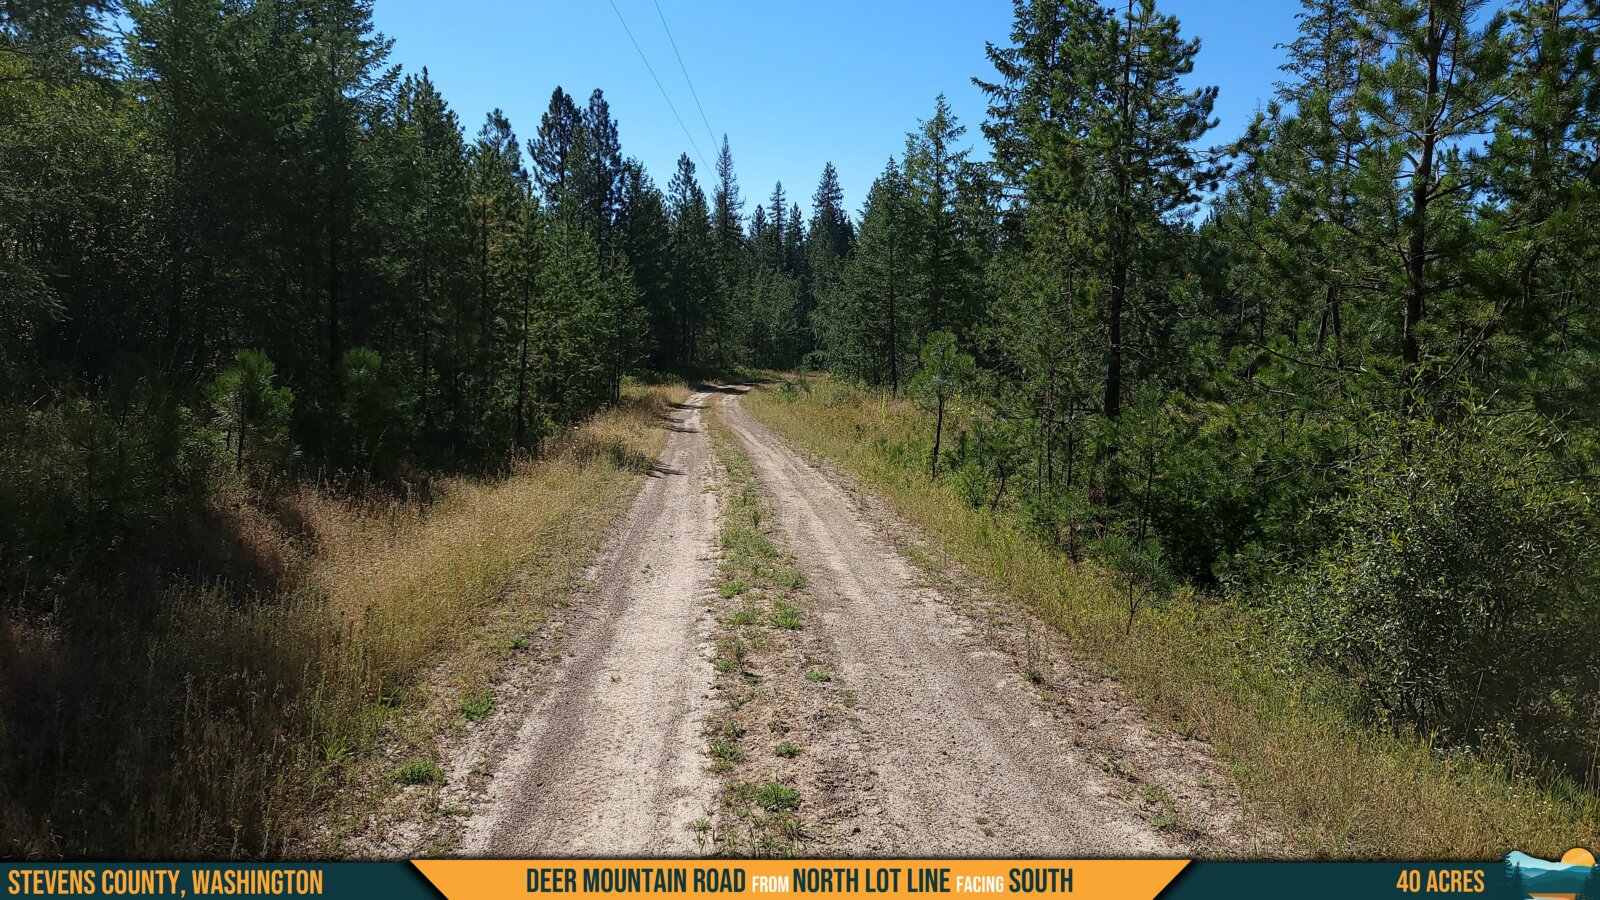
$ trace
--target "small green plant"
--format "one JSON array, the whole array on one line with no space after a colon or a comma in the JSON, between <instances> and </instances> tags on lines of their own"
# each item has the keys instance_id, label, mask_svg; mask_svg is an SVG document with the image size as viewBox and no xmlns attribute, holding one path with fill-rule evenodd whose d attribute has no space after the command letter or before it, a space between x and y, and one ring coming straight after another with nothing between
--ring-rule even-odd
<instances>
[{"instance_id":1,"label":"small green plant","mask_svg":"<svg viewBox=\"0 0 1600 900\"><path fill-rule=\"evenodd\" d=\"M803 626L803 620L799 608L791 604L780 601L776 604L768 620L773 627L789 630L800 630Z\"/></svg>"},{"instance_id":2,"label":"small green plant","mask_svg":"<svg viewBox=\"0 0 1600 900\"><path fill-rule=\"evenodd\" d=\"M754 791L753 798L758 806L770 812L791 812L799 809L800 797L797 791L778 782L768 782L758 786Z\"/></svg>"},{"instance_id":3,"label":"small green plant","mask_svg":"<svg viewBox=\"0 0 1600 900\"><path fill-rule=\"evenodd\" d=\"M1025 674L1029 681L1035 685L1044 685L1048 680L1048 659L1041 639L1036 637L1031 620L1027 626L1025 633L1026 657Z\"/></svg>"},{"instance_id":4,"label":"small green plant","mask_svg":"<svg viewBox=\"0 0 1600 900\"><path fill-rule=\"evenodd\" d=\"M518 636L511 639L508 644L509 649L513 651L520 651L528 649L530 642L526 636Z\"/></svg>"},{"instance_id":5,"label":"small green plant","mask_svg":"<svg viewBox=\"0 0 1600 900\"><path fill-rule=\"evenodd\" d=\"M1178 818L1174 801L1170 793L1164 788L1158 785L1152 785L1143 792L1143 799L1150 808L1149 817L1151 824L1158 829L1164 830L1173 827L1177 822Z\"/></svg>"},{"instance_id":6,"label":"small green plant","mask_svg":"<svg viewBox=\"0 0 1600 900\"><path fill-rule=\"evenodd\" d=\"M806 579L804 573L794 566L781 566L772 573L772 581L777 585L791 591L797 591L806 585Z\"/></svg>"},{"instance_id":7,"label":"small green plant","mask_svg":"<svg viewBox=\"0 0 1600 900\"><path fill-rule=\"evenodd\" d=\"M828 670L824 668L813 668L808 670L803 674L807 680L818 683L823 683L831 681L832 677Z\"/></svg>"},{"instance_id":8,"label":"small green plant","mask_svg":"<svg viewBox=\"0 0 1600 900\"><path fill-rule=\"evenodd\" d=\"M337 764L349 758L352 749L349 740L342 736L330 736L324 741L322 749L324 758L328 763Z\"/></svg>"},{"instance_id":9,"label":"small green plant","mask_svg":"<svg viewBox=\"0 0 1600 900\"><path fill-rule=\"evenodd\" d=\"M413 759L400 768L396 774L396 779L404 784L411 785L442 784L445 780L445 775L441 767L434 761L427 759Z\"/></svg>"},{"instance_id":10,"label":"small green plant","mask_svg":"<svg viewBox=\"0 0 1600 900\"><path fill-rule=\"evenodd\" d=\"M713 665L719 673L726 674L739 670L747 656L747 649L742 640L736 636L726 636L717 641L718 655Z\"/></svg>"},{"instance_id":11,"label":"small green plant","mask_svg":"<svg viewBox=\"0 0 1600 900\"><path fill-rule=\"evenodd\" d=\"M743 761L744 757L742 752L735 742L727 740L716 740L710 744L710 754L719 761L731 764Z\"/></svg>"},{"instance_id":12,"label":"small green plant","mask_svg":"<svg viewBox=\"0 0 1600 900\"><path fill-rule=\"evenodd\" d=\"M793 742L785 741L775 747L775 755L781 758L790 759L798 757L801 753L801 748Z\"/></svg>"},{"instance_id":13,"label":"small green plant","mask_svg":"<svg viewBox=\"0 0 1600 900\"><path fill-rule=\"evenodd\" d=\"M761 611L759 607L752 603L748 603L727 614L723 617L723 624L731 628L743 627L754 624L759 621Z\"/></svg>"},{"instance_id":14,"label":"small green plant","mask_svg":"<svg viewBox=\"0 0 1600 900\"><path fill-rule=\"evenodd\" d=\"M495 705L492 692L485 690L469 695L461 701L461 710L468 720L472 722L480 722L488 718L493 713Z\"/></svg>"},{"instance_id":15,"label":"small green plant","mask_svg":"<svg viewBox=\"0 0 1600 900\"><path fill-rule=\"evenodd\" d=\"M748 584L739 580L731 580L724 583L719 589L719 595L724 599L733 597L743 592L748 588Z\"/></svg>"}]
</instances>

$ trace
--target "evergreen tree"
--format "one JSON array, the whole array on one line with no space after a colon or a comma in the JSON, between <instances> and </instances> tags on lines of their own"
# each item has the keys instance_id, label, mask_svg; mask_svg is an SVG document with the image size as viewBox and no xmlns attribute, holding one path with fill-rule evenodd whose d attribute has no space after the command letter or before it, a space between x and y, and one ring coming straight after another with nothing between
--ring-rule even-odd
<instances>
[{"instance_id":1,"label":"evergreen tree","mask_svg":"<svg viewBox=\"0 0 1600 900\"><path fill-rule=\"evenodd\" d=\"M681 154L667 193L671 223L669 249L672 262L670 279L674 322L675 361L679 364L690 364L703 360L699 337L708 325L703 319L702 308L707 289L714 281L715 247L708 204L695 176L695 167L687 153ZM713 351L720 354L723 347L713 346ZM720 338L720 330L713 337Z\"/></svg>"},{"instance_id":2,"label":"evergreen tree","mask_svg":"<svg viewBox=\"0 0 1600 900\"><path fill-rule=\"evenodd\" d=\"M1135 284L1157 294L1158 273L1147 269L1173 217L1185 214L1220 174L1210 158L1193 147L1216 122L1209 118L1216 88L1186 89L1179 82L1192 71L1199 42L1181 38L1177 18L1157 12L1152 0L1131 0L1116 15L1087 0L1033 4L1018 1L1012 47L988 49L1002 81L978 83L991 98L990 119L984 130L995 143L999 168L1023 184L1031 199L1068 208L1087 205L1097 226L1093 244L1104 268L1104 415L1114 419L1120 412L1124 395L1125 316Z\"/></svg>"},{"instance_id":3,"label":"evergreen tree","mask_svg":"<svg viewBox=\"0 0 1600 900\"><path fill-rule=\"evenodd\" d=\"M835 259L843 259L849 256L854 244L854 227L844 207L844 198L835 167L830 161L824 167L817 190L813 193L813 214L808 230L808 239L823 248Z\"/></svg>"},{"instance_id":4,"label":"evergreen tree","mask_svg":"<svg viewBox=\"0 0 1600 900\"><path fill-rule=\"evenodd\" d=\"M671 231L665 197L655 186L636 159L625 161L621 192L620 230L622 244L639 296L639 304L645 328L649 335L649 364L658 369L664 369L679 363L672 275L673 269L669 248Z\"/></svg>"},{"instance_id":5,"label":"evergreen tree","mask_svg":"<svg viewBox=\"0 0 1600 900\"><path fill-rule=\"evenodd\" d=\"M860 235L856 253L845 266L841 286L825 298L822 331L830 368L875 384L887 384L893 393L898 393L904 376L903 360L915 348L907 325L905 288L914 256L907 228L909 192L898 162L891 156L883 173L874 181L862 213Z\"/></svg>"},{"instance_id":6,"label":"evergreen tree","mask_svg":"<svg viewBox=\"0 0 1600 900\"><path fill-rule=\"evenodd\" d=\"M542 115L536 136L529 146L529 155L532 160L534 176L542 194L547 200L558 195L570 171L572 146L575 134L583 124L583 118L571 96L558 86L553 92L546 112Z\"/></svg>"},{"instance_id":7,"label":"evergreen tree","mask_svg":"<svg viewBox=\"0 0 1600 900\"><path fill-rule=\"evenodd\" d=\"M385 193L393 199L390 214L398 226L394 241L380 267L392 281L395 290L373 335L377 345L386 348L385 363L391 371L404 370L403 380L416 406L417 429L427 446L436 451L442 438L438 424L455 414L443 406L456 351L452 300L464 294L469 226L467 153L459 122L424 71L418 76L408 76L398 89L388 129L377 134L387 143L378 155L384 162Z\"/></svg>"},{"instance_id":8,"label":"evergreen tree","mask_svg":"<svg viewBox=\"0 0 1600 900\"><path fill-rule=\"evenodd\" d=\"M1393 292L1403 298L1399 312L1400 387L1404 409L1413 410L1431 387L1423 372L1440 353L1447 334L1429 328L1430 317L1448 327L1462 313L1452 273L1464 270L1478 243L1470 222L1478 168L1476 154L1464 152L1460 144L1488 131L1490 121L1505 100L1508 53L1503 33L1504 17L1497 15L1482 27L1474 27L1473 14L1484 5L1476 0L1419 3L1408 0L1384 0L1372 6L1367 25L1392 54L1364 65L1358 101L1368 113L1369 135L1359 154L1363 175L1357 187L1361 230L1390 250L1387 271Z\"/></svg>"},{"instance_id":9,"label":"evergreen tree","mask_svg":"<svg viewBox=\"0 0 1600 900\"><path fill-rule=\"evenodd\" d=\"M907 138L905 177L916 209L916 225L922 232L920 243L925 256L915 266L924 284L920 293L923 307L914 311L919 345L924 336L936 331L949 331L966 338L974 318L976 267L962 244L957 207L959 184L970 151L953 147L965 132L952 112L943 93L936 100L934 114Z\"/></svg>"},{"instance_id":10,"label":"evergreen tree","mask_svg":"<svg viewBox=\"0 0 1600 900\"><path fill-rule=\"evenodd\" d=\"M745 241L742 219L743 202L734 169L729 143L725 134L717 161L717 181L712 208L712 228L715 245L715 285L708 299L707 318L712 322L723 323L736 314L740 291L748 279L748 248Z\"/></svg>"},{"instance_id":11,"label":"evergreen tree","mask_svg":"<svg viewBox=\"0 0 1600 900\"><path fill-rule=\"evenodd\" d=\"M309 155L307 186L313 199L312 216L322 237L326 311L326 377L334 377L345 350L347 306L357 298L347 297L352 279L369 236L356 229L377 224L360 218L361 203L371 190L371 163L363 152L365 131L383 115L384 105L398 77L398 68L384 68L393 42L373 29L371 0L314 0L302 5L310 111L310 131L304 146Z\"/></svg>"},{"instance_id":12,"label":"evergreen tree","mask_svg":"<svg viewBox=\"0 0 1600 900\"><path fill-rule=\"evenodd\" d=\"M808 352L816 348L823 327L821 310L829 297L841 289L845 261L854 250L855 237L853 224L843 208L843 195L835 168L831 162L825 165L818 187L813 196L812 216L806 232L804 268L809 279L806 294L806 343Z\"/></svg>"}]
</instances>

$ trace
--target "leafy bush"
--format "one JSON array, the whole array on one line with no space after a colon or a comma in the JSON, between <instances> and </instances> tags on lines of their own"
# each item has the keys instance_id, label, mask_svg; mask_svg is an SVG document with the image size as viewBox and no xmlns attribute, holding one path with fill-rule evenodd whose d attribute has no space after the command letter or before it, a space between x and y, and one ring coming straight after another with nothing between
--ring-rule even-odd
<instances>
[{"instance_id":1,"label":"leafy bush","mask_svg":"<svg viewBox=\"0 0 1600 900\"><path fill-rule=\"evenodd\" d=\"M1331 543L1266 597L1292 661L1327 668L1352 682L1372 712L1392 728L1410 727L1461 742L1515 733L1569 763L1593 734L1592 709L1577 710L1569 698L1594 697L1600 663L1591 629L1600 611L1596 566L1597 532L1588 485L1559 471L1549 450L1556 437L1541 425L1470 415L1453 425L1424 420L1382 422L1366 448L1346 467L1347 494L1328 508L1337 533Z\"/></svg>"},{"instance_id":2,"label":"leafy bush","mask_svg":"<svg viewBox=\"0 0 1600 900\"><path fill-rule=\"evenodd\" d=\"M1145 486L1138 456L1153 457L1154 469L1147 512L1175 571L1204 584L1232 581L1259 582L1284 553L1298 559L1317 550L1327 539L1325 520L1314 512L1340 491L1335 465L1348 454L1348 427L1336 416L1316 413L1297 415L1270 413L1255 404L1224 405L1174 394L1156 406L1145 402L1126 411L1118 424L1119 441L1132 452L1117 469L1127 483L1118 494L1138 504Z\"/></svg>"}]
</instances>

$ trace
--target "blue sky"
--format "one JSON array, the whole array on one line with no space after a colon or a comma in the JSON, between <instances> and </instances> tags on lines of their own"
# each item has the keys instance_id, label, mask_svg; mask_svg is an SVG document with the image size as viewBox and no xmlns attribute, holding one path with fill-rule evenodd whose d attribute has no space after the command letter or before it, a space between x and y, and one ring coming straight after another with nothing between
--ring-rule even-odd
<instances>
[{"instance_id":1,"label":"blue sky","mask_svg":"<svg viewBox=\"0 0 1600 900\"><path fill-rule=\"evenodd\" d=\"M930 114L935 96L945 92L980 156L986 154L979 129L986 103L970 77L993 75L984 53L985 41L1006 42L1012 11L1010 0L739 2L715 0L614 0L705 160L715 163L715 147L656 9L658 1L717 142L727 132L746 203L765 200L778 179L806 211L824 162L832 160L839 171L848 207L855 212L889 154L900 154L905 133ZM701 162L607 0L376 0L376 24L395 41L393 60L411 71L426 66L472 136L495 106L503 109L520 135L531 135L557 83L583 101L595 86L603 88L619 123L624 153L638 157L663 187L682 151ZM1218 0L1163 0L1161 7L1181 18L1185 34L1202 38L1193 83L1219 85L1217 143L1233 138L1273 89L1283 53L1274 46L1293 38L1296 0L1243 3Z\"/></svg>"}]
</instances>

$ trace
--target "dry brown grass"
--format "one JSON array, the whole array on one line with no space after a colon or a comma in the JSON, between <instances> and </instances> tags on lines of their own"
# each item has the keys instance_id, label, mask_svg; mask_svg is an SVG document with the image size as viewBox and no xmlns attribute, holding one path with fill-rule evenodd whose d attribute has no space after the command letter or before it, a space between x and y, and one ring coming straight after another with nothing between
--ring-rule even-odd
<instances>
[{"instance_id":1,"label":"dry brown grass","mask_svg":"<svg viewBox=\"0 0 1600 900\"><path fill-rule=\"evenodd\" d=\"M451 479L435 486L432 504L334 498L306 488L273 501L270 513L240 497L221 505L242 545L280 575L277 589L248 601L226 586L171 590L136 647L119 647L86 676L100 721L63 736L93 807L72 817L56 809L28 811L33 821L53 817L54 839L20 821L0 855L109 855L139 857L274 856L306 846L306 827L340 787L381 762L376 752L383 737L428 701L419 685L446 660L449 682L485 685L505 656L504 633L528 626L586 565L611 520L627 503L666 438L660 415L668 402L688 397L684 385L629 386L623 402L553 441L542 458L520 463L504 479ZM0 802L0 820L15 817L16 809Z\"/></svg>"},{"instance_id":2,"label":"dry brown grass","mask_svg":"<svg viewBox=\"0 0 1600 900\"><path fill-rule=\"evenodd\" d=\"M836 460L865 482L882 491L899 513L925 530L949 561L965 565L1072 636L1085 654L1132 687L1155 721L1211 740L1254 806L1281 829L1288 846L1258 848L1261 856L1409 859L1490 859L1515 848L1551 859L1570 847L1600 844L1600 806L1592 794L1537 784L1465 754L1436 751L1422 743L1375 733L1352 723L1316 692L1316 685L1288 681L1263 668L1251 622L1232 606L1190 591L1170 598L1142 614L1130 637L1122 635L1126 610L1111 574L1091 564L1075 565L1001 517L969 507L948 490L929 484L918 460L885 452L927 428L924 416L911 405L821 379L808 391L757 390L744 401L761 420L802 445Z\"/></svg>"}]
</instances>

